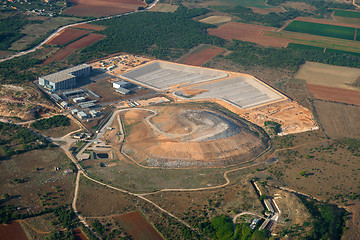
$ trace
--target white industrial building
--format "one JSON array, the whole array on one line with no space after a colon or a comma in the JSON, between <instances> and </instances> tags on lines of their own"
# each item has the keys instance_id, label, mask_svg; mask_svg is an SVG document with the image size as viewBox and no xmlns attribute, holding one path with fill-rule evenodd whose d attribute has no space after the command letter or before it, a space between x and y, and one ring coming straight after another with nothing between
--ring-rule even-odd
<instances>
[{"instance_id":1,"label":"white industrial building","mask_svg":"<svg viewBox=\"0 0 360 240\"><path fill-rule=\"evenodd\" d=\"M46 88L53 91L70 88L76 86L76 79L79 77L86 76L90 74L93 67L87 64L82 64L77 66L76 66L51 74L44 76L39 77L39 84L45 88Z\"/></svg>"},{"instance_id":2,"label":"white industrial building","mask_svg":"<svg viewBox=\"0 0 360 240\"><path fill-rule=\"evenodd\" d=\"M118 81L113 83L113 88L117 89L118 88L125 88L129 86L131 84L125 81Z\"/></svg>"}]
</instances>

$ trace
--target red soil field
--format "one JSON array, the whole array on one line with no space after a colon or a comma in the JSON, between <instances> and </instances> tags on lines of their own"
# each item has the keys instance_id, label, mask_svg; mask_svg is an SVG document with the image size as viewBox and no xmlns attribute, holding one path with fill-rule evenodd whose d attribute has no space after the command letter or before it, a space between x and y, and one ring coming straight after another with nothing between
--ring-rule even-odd
<instances>
[{"instance_id":1,"label":"red soil field","mask_svg":"<svg viewBox=\"0 0 360 240\"><path fill-rule=\"evenodd\" d=\"M234 39L239 40L251 42L261 45L265 46L280 47L286 47L292 40L275 37L269 36L264 36L264 32L269 31L273 32L277 30L276 28L247 24L235 22L231 22L226 24L222 25L216 29L208 29L208 33L225 39L230 40Z\"/></svg>"},{"instance_id":2,"label":"red soil field","mask_svg":"<svg viewBox=\"0 0 360 240\"><path fill-rule=\"evenodd\" d=\"M10 224L0 224L0 239L3 240L26 240L28 239L24 231L19 223L20 222L14 222Z\"/></svg>"},{"instance_id":3,"label":"red soil field","mask_svg":"<svg viewBox=\"0 0 360 240\"><path fill-rule=\"evenodd\" d=\"M77 228L73 230L73 233L76 240L89 240L80 229Z\"/></svg>"},{"instance_id":4,"label":"red soil field","mask_svg":"<svg viewBox=\"0 0 360 240\"><path fill-rule=\"evenodd\" d=\"M298 17L292 21L296 21L294 20L308 22L318 23L332 25L343 26L348 27L359 28L359 25L357 24L343 23L337 22L327 19L319 19L307 17Z\"/></svg>"},{"instance_id":5,"label":"red soil field","mask_svg":"<svg viewBox=\"0 0 360 240\"><path fill-rule=\"evenodd\" d=\"M68 28L65 29L65 30L60 33L61 34L51 39L47 42L47 44L54 45L63 45L80 37L85 35L89 33L88 31L76 29Z\"/></svg>"},{"instance_id":6,"label":"red soil field","mask_svg":"<svg viewBox=\"0 0 360 240\"><path fill-rule=\"evenodd\" d=\"M81 49L86 47L106 37L104 35L96 34L90 34L68 45L64 48L59 50L54 54L45 60L41 65L45 65L50 63L54 61L55 60L63 60L73 52L77 50L77 49Z\"/></svg>"},{"instance_id":7,"label":"red soil field","mask_svg":"<svg viewBox=\"0 0 360 240\"><path fill-rule=\"evenodd\" d=\"M67 47L75 49L79 49L84 48L92 44L93 43L98 41L106 37L104 35L96 34L90 34L68 45Z\"/></svg>"},{"instance_id":8,"label":"red soil field","mask_svg":"<svg viewBox=\"0 0 360 240\"><path fill-rule=\"evenodd\" d=\"M136 11L139 6L144 7L147 5L143 1L139 0L71 0L76 4L70 8L64 11L64 14L72 15L77 16L94 16L96 17L113 15L122 13L127 12Z\"/></svg>"},{"instance_id":9,"label":"red soil field","mask_svg":"<svg viewBox=\"0 0 360 240\"><path fill-rule=\"evenodd\" d=\"M360 106L360 91L346 89L330 87L322 86L319 85L307 84L307 88L314 97L319 99L333 101L351 104L358 105Z\"/></svg>"},{"instance_id":10,"label":"red soil field","mask_svg":"<svg viewBox=\"0 0 360 240\"><path fill-rule=\"evenodd\" d=\"M106 28L105 26L90 24L80 24L73 27L76 28L87 29L91 30L100 31L105 29Z\"/></svg>"},{"instance_id":11,"label":"red soil field","mask_svg":"<svg viewBox=\"0 0 360 240\"><path fill-rule=\"evenodd\" d=\"M115 219L125 230L128 233L132 236L134 240L163 240L163 238L156 230L146 219L139 211L134 211L115 217Z\"/></svg>"},{"instance_id":12,"label":"red soil field","mask_svg":"<svg viewBox=\"0 0 360 240\"><path fill-rule=\"evenodd\" d=\"M217 47L209 47L211 48L207 48L199 52L192 54L191 53L185 56L184 61L183 59L182 63L185 64L196 66L200 66L202 65L216 56L221 53L225 51L225 49Z\"/></svg>"}]
</instances>

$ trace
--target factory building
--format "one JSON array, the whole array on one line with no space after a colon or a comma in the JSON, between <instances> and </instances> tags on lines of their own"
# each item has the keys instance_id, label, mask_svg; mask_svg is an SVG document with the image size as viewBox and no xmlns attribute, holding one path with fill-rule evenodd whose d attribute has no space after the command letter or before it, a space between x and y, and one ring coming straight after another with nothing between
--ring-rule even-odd
<instances>
[{"instance_id":1,"label":"factory building","mask_svg":"<svg viewBox=\"0 0 360 240\"><path fill-rule=\"evenodd\" d=\"M81 65L75 66L71 68L67 69L51 74L44 76L39 77L39 84L45 88L54 91L62 89L72 88L72 87L76 86L76 79L79 77L86 76L90 74L93 67L87 64L83 64Z\"/></svg>"},{"instance_id":2,"label":"factory building","mask_svg":"<svg viewBox=\"0 0 360 240\"><path fill-rule=\"evenodd\" d=\"M117 89L118 88L125 88L129 86L131 84L125 81L118 81L113 83L113 88Z\"/></svg>"}]
</instances>

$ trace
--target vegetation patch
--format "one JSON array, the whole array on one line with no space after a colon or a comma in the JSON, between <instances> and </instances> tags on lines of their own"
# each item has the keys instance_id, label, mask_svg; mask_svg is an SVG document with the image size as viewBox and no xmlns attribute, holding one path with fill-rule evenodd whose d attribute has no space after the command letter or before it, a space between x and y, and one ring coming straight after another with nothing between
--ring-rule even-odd
<instances>
[{"instance_id":1,"label":"vegetation patch","mask_svg":"<svg viewBox=\"0 0 360 240\"><path fill-rule=\"evenodd\" d=\"M32 127L39 130L44 130L53 128L61 126L69 126L70 124L70 120L68 117L61 115L56 115L56 116L39 120L36 121L31 124L31 128Z\"/></svg>"},{"instance_id":2,"label":"vegetation patch","mask_svg":"<svg viewBox=\"0 0 360 240\"><path fill-rule=\"evenodd\" d=\"M340 10L334 10L334 15L337 16L351 18L360 18L360 12L356 11L352 11Z\"/></svg>"},{"instance_id":3,"label":"vegetation patch","mask_svg":"<svg viewBox=\"0 0 360 240\"><path fill-rule=\"evenodd\" d=\"M325 24L316 23L310 22L296 21L291 22L288 26L283 30L288 31L317 35L321 36L338 38L343 39L354 40L355 28L340 26Z\"/></svg>"}]
</instances>

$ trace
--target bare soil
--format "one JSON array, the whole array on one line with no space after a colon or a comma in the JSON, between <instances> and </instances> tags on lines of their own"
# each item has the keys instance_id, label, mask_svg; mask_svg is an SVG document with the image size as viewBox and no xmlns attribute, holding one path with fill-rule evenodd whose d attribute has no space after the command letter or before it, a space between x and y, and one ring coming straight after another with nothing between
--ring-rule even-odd
<instances>
[{"instance_id":1,"label":"bare soil","mask_svg":"<svg viewBox=\"0 0 360 240\"><path fill-rule=\"evenodd\" d=\"M6 224L0 224L0 239L5 240L28 240L28 239L24 231L19 223L20 222L12 222L14 223Z\"/></svg>"},{"instance_id":2,"label":"bare soil","mask_svg":"<svg viewBox=\"0 0 360 240\"><path fill-rule=\"evenodd\" d=\"M307 89L310 91L314 98L331 101L339 102L343 103L352 104L360 106L360 91L345 89L330 87L320 86L322 85L307 84Z\"/></svg>"},{"instance_id":3,"label":"bare soil","mask_svg":"<svg viewBox=\"0 0 360 240\"><path fill-rule=\"evenodd\" d=\"M126 112L123 116L127 136L125 139L124 151L129 154L142 164L154 166L162 165L169 167L187 167L201 165L205 166L220 165L228 163L235 163L250 159L265 149L263 143L246 127L241 123L235 120L225 118L224 116L202 110L196 108L188 109L174 107L155 107L150 109L157 111L157 116L150 112L137 110Z\"/></svg>"},{"instance_id":4,"label":"bare soil","mask_svg":"<svg viewBox=\"0 0 360 240\"><path fill-rule=\"evenodd\" d=\"M146 219L139 211L133 211L135 212L131 212L115 217L116 222L118 222L125 230L127 232L132 236L134 240L162 240L164 239L156 230Z\"/></svg>"},{"instance_id":5,"label":"bare soil","mask_svg":"<svg viewBox=\"0 0 360 240\"><path fill-rule=\"evenodd\" d=\"M220 26L216 29L208 29L208 34L213 35L229 40L235 39L245 41L253 42L264 46L281 47L286 47L292 41L290 40L277 37L267 36L263 34L266 32L273 32L277 30L276 28L262 26L250 24L246 24L237 22L231 22Z\"/></svg>"},{"instance_id":6,"label":"bare soil","mask_svg":"<svg viewBox=\"0 0 360 240\"><path fill-rule=\"evenodd\" d=\"M92 24L80 24L78 25L77 25L73 28L89 29L89 30L100 31L105 29L107 27L105 26L98 25Z\"/></svg>"},{"instance_id":7,"label":"bare soil","mask_svg":"<svg viewBox=\"0 0 360 240\"><path fill-rule=\"evenodd\" d=\"M356 106L325 101L315 100L314 103L315 110L318 120L328 136L335 138L347 137L352 138L360 138L360 130L359 126L360 112L360 107Z\"/></svg>"},{"instance_id":8,"label":"bare soil","mask_svg":"<svg viewBox=\"0 0 360 240\"><path fill-rule=\"evenodd\" d=\"M70 28L67 28L58 35L48 41L47 44L54 45L63 45L80 37L85 35L89 33L90 32L82 30Z\"/></svg>"},{"instance_id":9,"label":"bare soil","mask_svg":"<svg viewBox=\"0 0 360 240\"><path fill-rule=\"evenodd\" d=\"M199 52L193 53L194 54L190 53L188 54L183 58L182 63L185 64L196 66L200 66L207 62L219 54L223 53L225 50L225 49L217 47L210 46L209 48L204 49Z\"/></svg>"},{"instance_id":10,"label":"bare soil","mask_svg":"<svg viewBox=\"0 0 360 240\"><path fill-rule=\"evenodd\" d=\"M138 7L144 7L146 6L144 2L140 0L72 0L76 3L72 7L64 11L64 14L78 16L96 16L94 17L107 16L127 12L136 11Z\"/></svg>"}]
</instances>

